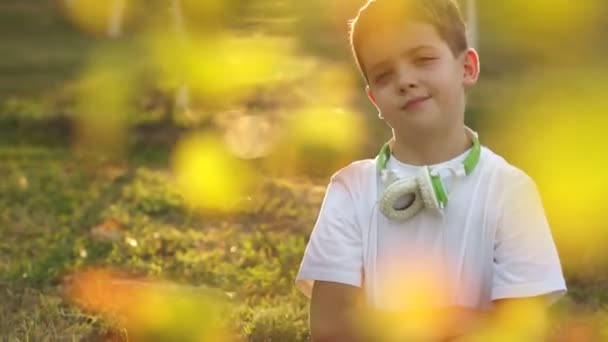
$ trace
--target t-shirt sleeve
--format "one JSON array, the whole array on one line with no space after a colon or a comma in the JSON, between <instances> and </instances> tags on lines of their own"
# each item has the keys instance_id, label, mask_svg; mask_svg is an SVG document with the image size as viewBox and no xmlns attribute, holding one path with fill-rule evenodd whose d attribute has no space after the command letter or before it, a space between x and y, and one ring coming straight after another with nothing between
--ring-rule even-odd
<instances>
[{"instance_id":1,"label":"t-shirt sleeve","mask_svg":"<svg viewBox=\"0 0 608 342\"><path fill-rule=\"evenodd\" d=\"M362 276L363 256L361 234L360 228L356 222L354 204L350 190L344 181L334 176L328 187L316 222L314 226L302 260L296 280L296 285L306 296L310 297L314 281L327 281L362 287Z\"/></svg>"},{"instance_id":2,"label":"t-shirt sleeve","mask_svg":"<svg viewBox=\"0 0 608 342\"><path fill-rule=\"evenodd\" d=\"M502 203L503 207L496 234L494 253L493 282L491 298L495 299L544 296L548 299L547 305L553 303L566 293L566 286L559 258L536 184L529 176L523 174L515 183L506 189Z\"/></svg>"}]
</instances>

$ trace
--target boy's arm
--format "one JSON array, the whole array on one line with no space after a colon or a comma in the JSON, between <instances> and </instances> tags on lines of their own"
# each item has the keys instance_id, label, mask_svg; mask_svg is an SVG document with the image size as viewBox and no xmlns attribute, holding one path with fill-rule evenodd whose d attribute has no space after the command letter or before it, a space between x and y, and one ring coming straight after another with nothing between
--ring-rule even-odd
<instances>
[{"instance_id":1,"label":"boy's arm","mask_svg":"<svg viewBox=\"0 0 608 342\"><path fill-rule=\"evenodd\" d=\"M487 337L496 338L507 335L519 340L538 341L544 340L546 319L548 314L546 304L549 300L548 296L542 295L533 297L500 299L493 301L494 306L492 310L488 311L466 308L450 308L451 319L445 330L445 341L458 341L462 337L471 337L480 332L491 331Z\"/></svg>"},{"instance_id":2,"label":"boy's arm","mask_svg":"<svg viewBox=\"0 0 608 342\"><path fill-rule=\"evenodd\" d=\"M353 286L338 283L321 281L314 282L310 304L310 329L313 342L339 341L362 341L355 329L356 316L358 305L358 299L361 294L361 289Z\"/></svg>"},{"instance_id":3,"label":"boy's arm","mask_svg":"<svg viewBox=\"0 0 608 342\"><path fill-rule=\"evenodd\" d=\"M493 301L505 298L522 298L540 296L544 296L547 304L551 304L565 294L567 290L562 271L559 257L536 183L528 176L520 171L506 180L508 182L498 204L501 209L494 241L491 297Z\"/></svg>"},{"instance_id":4,"label":"boy's arm","mask_svg":"<svg viewBox=\"0 0 608 342\"><path fill-rule=\"evenodd\" d=\"M310 328L313 341L356 341L351 322L358 298L362 296L363 274L363 245L361 229L356 220L352 182L357 183L347 172L340 172L332 177L304 254L296 280L297 287L311 299L310 306Z\"/></svg>"},{"instance_id":5,"label":"boy's arm","mask_svg":"<svg viewBox=\"0 0 608 342\"><path fill-rule=\"evenodd\" d=\"M542 335L546 316L546 300L545 296L502 299L494 301L494 308L490 310L484 310L455 306L435 309L422 312L415 311L401 312L395 312L375 311L367 313L369 319L363 320L374 326L368 326L365 330L376 336L372 337L368 335L369 341L379 341L400 332L390 331L393 329L408 325L412 326L410 333L416 333L418 328L433 328L428 333L434 336L429 341L457 341L461 338L466 338L489 329L494 329L492 333L501 335L507 333L524 338L531 337L525 340L543 340L538 334ZM422 326L407 324L413 322L421 322L420 316L424 317L431 322L422 322ZM412 338L407 331L403 332L407 338ZM499 335L490 335L496 337Z\"/></svg>"},{"instance_id":6,"label":"boy's arm","mask_svg":"<svg viewBox=\"0 0 608 342\"><path fill-rule=\"evenodd\" d=\"M433 321L432 329L433 341L455 341L459 338L473 335L485 329L494 329L495 334L511 333L521 337L533 335L542 332L546 311L545 298L539 297L502 299L494 301L494 309L489 311L460 307L448 307L422 312L411 311L407 312L363 311L361 288L332 282L316 281L314 285L310 305L310 329L313 342L338 341L381 341L395 335L398 331L391 331L391 328L396 328L420 321L420 314ZM521 323L521 317L526 317L525 321ZM413 326L415 330L421 328Z\"/></svg>"},{"instance_id":7,"label":"boy's arm","mask_svg":"<svg viewBox=\"0 0 608 342\"><path fill-rule=\"evenodd\" d=\"M502 335L505 333L515 334L522 337L525 336L535 335L543 330L547 313L547 309L545 296L537 296L537 297L501 299L493 301L494 307L490 310L486 311L472 308L452 307L447 309L446 316L450 317L444 331L445 340L450 341L476 334L486 329L495 329L494 334ZM525 340L542 340L542 337L535 336ZM523 321L521 317L527 317ZM501 331L507 329L510 331Z\"/></svg>"}]
</instances>

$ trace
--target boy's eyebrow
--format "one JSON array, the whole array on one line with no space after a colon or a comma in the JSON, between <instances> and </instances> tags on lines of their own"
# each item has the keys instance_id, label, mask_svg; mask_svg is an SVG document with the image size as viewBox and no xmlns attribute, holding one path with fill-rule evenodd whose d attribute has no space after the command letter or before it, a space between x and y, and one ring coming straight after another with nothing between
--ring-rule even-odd
<instances>
[{"instance_id":1,"label":"boy's eyebrow","mask_svg":"<svg viewBox=\"0 0 608 342\"><path fill-rule=\"evenodd\" d=\"M421 45L414 47L407 50L402 53L402 55L412 55L417 53L423 50L430 50L435 51L435 47L430 45Z\"/></svg>"},{"instance_id":2,"label":"boy's eyebrow","mask_svg":"<svg viewBox=\"0 0 608 342\"><path fill-rule=\"evenodd\" d=\"M415 54L423 50L430 50L435 51L435 47L434 47L430 45L419 45L412 48L405 50L402 54L402 56L410 56ZM386 66L390 62L387 60L383 60L381 61L376 63L370 66L370 72L372 73L377 70L375 69L380 69Z\"/></svg>"}]
</instances>

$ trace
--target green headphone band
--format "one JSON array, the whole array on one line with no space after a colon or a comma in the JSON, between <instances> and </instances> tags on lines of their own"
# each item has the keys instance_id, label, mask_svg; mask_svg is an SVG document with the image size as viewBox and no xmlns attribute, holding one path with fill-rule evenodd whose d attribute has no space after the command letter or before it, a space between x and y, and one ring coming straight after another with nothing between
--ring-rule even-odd
<instances>
[{"instance_id":1,"label":"green headphone band","mask_svg":"<svg viewBox=\"0 0 608 342\"><path fill-rule=\"evenodd\" d=\"M381 149L377 157L377 168L378 172L380 172L386 169L389 160L391 155L390 142L390 141L386 143L385 143Z\"/></svg>"},{"instance_id":2,"label":"green headphone band","mask_svg":"<svg viewBox=\"0 0 608 342\"><path fill-rule=\"evenodd\" d=\"M467 133L472 140L473 146L471 150L462 163L465 175L471 174L479 162L481 153L481 145L477 133L466 127ZM443 207L447 206L448 198L447 192L439 175L429 172L429 175L432 187L438 202ZM379 174L386 170L391 154L390 141L383 145L377 157L377 169Z\"/></svg>"},{"instance_id":3,"label":"green headphone band","mask_svg":"<svg viewBox=\"0 0 608 342\"><path fill-rule=\"evenodd\" d=\"M448 199L447 192L439 175L432 175L431 173L430 177L432 185L433 188L437 198L438 202L444 207L447 205Z\"/></svg>"},{"instance_id":4,"label":"green headphone band","mask_svg":"<svg viewBox=\"0 0 608 342\"><path fill-rule=\"evenodd\" d=\"M466 175L468 175L473 172L479 161L481 152L481 148L479 139L477 133L467 128L468 133L469 132L473 145L470 153L466 157L462 163L464 167ZM377 157L377 170L380 172L386 169L389 160L391 155L390 141L383 145Z\"/></svg>"},{"instance_id":5,"label":"green headphone band","mask_svg":"<svg viewBox=\"0 0 608 342\"><path fill-rule=\"evenodd\" d=\"M470 152L462 163L464 167L466 175L470 175L478 164L480 159L481 151L481 147L478 135L477 133L467 128L470 133L473 144L472 150Z\"/></svg>"}]
</instances>

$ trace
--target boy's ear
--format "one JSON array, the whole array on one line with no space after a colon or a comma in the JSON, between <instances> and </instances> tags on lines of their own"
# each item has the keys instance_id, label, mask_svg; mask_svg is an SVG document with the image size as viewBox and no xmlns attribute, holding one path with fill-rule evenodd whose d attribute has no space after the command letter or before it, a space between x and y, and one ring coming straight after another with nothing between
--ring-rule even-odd
<instances>
[{"instance_id":1,"label":"boy's ear","mask_svg":"<svg viewBox=\"0 0 608 342\"><path fill-rule=\"evenodd\" d=\"M465 86L470 86L475 85L479 77L480 69L479 54L472 48L468 48L464 53L464 75L463 82Z\"/></svg>"},{"instance_id":2,"label":"boy's ear","mask_svg":"<svg viewBox=\"0 0 608 342\"><path fill-rule=\"evenodd\" d=\"M372 91L369 86L368 84L366 87L366 92L369 99L375 106L376 104L376 102Z\"/></svg>"}]
</instances>

